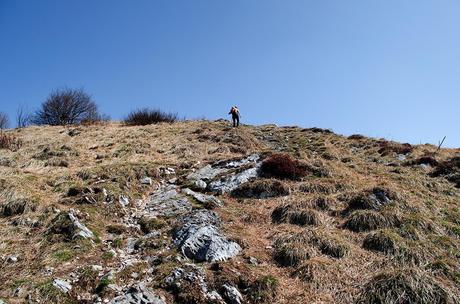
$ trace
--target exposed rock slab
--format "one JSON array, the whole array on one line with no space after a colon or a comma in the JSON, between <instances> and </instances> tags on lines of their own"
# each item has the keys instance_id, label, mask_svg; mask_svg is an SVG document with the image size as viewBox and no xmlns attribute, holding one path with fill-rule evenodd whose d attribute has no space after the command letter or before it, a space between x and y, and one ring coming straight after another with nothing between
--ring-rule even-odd
<instances>
[{"instance_id":1,"label":"exposed rock slab","mask_svg":"<svg viewBox=\"0 0 460 304\"><path fill-rule=\"evenodd\" d=\"M218 180L211 182L208 186L208 190L218 194L222 194L230 192L237 188L242 184L247 182L257 177L258 175L258 167L254 168L251 168L237 174L232 175L224 177Z\"/></svg>"},{"instance_id":2,"label":"exposed rock slab","mask_svg":"<svg viewBox=\"0 0 460 304\"><path fill-rule=\"evenodd\" d=\"M236 243L227 239L219 230L220 219L216 213L208 210L198 210L186 216L181 220L182 224L174 233L173 243L180 249L184 256L199 262L205 261L210 262L223 261L235 256L241 251L241 247Z\"/></svg>"},{"instance_id":3,"label":"exposed rock slab","mask_svg":"<svg viewBox=\"0 0 460 304\"><path fill-rule=\"evenodd\" d=\"M212 195L208 195L200 193L198 193L187 188L186 188L182 190L183 193L192 197L197 201L201 203L201 204L217 206L222 206L223 202L214 196Z\"/></svg>"},{"instance_id":4,"label":"exposed rock slab","mask_svg":"<svg viewBox=\"0 0 460 304\"><path fill-rule=\"evenodd\" d=\"M247 157L246 158L219 162L212 165L208 165L188 175L187 178L189 181L193 181L197 182L201 184L211 182L219 176L223 175L233 169L237 169L249 165L257 166L260 158L259 154L254 154ZM249 173L247 172L241 176Z\"/></svg>"},{"instance_id":5,"label":"exposed rock slab","mask_svg":"<svg viewBox=\"0 0 460 304\"><path fill-rule=\"evenodd\" d=\"M219 175L227 171L229 171L223 168L215 168L210 165L208 165L200 169L195 172L189 174L187 177L188 180L192 180L199 181L199 180L204 181L209 181L213 179Z\"/></svg>"},{"instance_id":6,"label":"exposed rock slab","mask_svg":"<svg viewBox=\"0 0 460 304\"><path fill-rule=\"evenodd\" d=\"M68 293L72 288L71 284L64 280L57 278L53 280L53 286L59 290L64 293Z\"/></svg>"},{"instance_id":7,"label":"exposed rock slab","mask_svg":"<svg viewBox=\"0 0 460 304\"><path fill-rule=\"evenodd\" d=\"M165 302L157 295L143 284L138 284L128 289L124 294L113 299L110 303L113 304L165 304Z\"/></svg>"},{"instance_id":8,"label":"exposed rock slab","mask_svg":"<svg viewBox=\"0 0 460 304\"><path fill-rule=\"evenodd\" d=\"M174 187L170 187L165 189L162 189L155 194L148 198L146 204L146 208L152 215L170 217L184 214L189 212L192 210L192 206L188 200L184 197L180 195Z\"/></svg>"},{"instance_id":9,"label":"exposed rock slab","mask_svg":"<svg viewBox=\"0 0 460 304\"><path fill-rule=\"evenodd\" d=\"M230 304L239 304L243 303L243 297L239 290L235 287L227 283L225 283L222 287L221 293L226 302Z\"/></svg>"}]
</instances>

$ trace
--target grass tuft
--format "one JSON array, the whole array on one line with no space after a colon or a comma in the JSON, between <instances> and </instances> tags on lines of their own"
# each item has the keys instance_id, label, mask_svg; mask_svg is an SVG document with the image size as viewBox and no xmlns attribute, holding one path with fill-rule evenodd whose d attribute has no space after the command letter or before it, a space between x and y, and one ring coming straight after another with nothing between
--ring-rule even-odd
<instances>
[{"instance_id":1,"label":"grass tuft","mask_svg":"<svg viewBox=\"0 0 460 304\"><path fill-rule=\"evenodd\" d=\"M456 303L459 299L450 291L441 286L440 284L427 274L417 269L400 269L391 272L379 274L364 286L361 293L358 297L355 303L360 304L408 303L441 304Z\"/></svg>"},{"instance_id":2,"label":"grass tuft","mask_svg":"<svg viewBox=\"0 0 460 304\"><path fill-rule=\"evenodd\" d=\"M318 226L321 222L320 216L317 211L310 209L300 209L299 206L291 204L282 204L274 209L271 215L272 221L274 223L287 223L302 226Z\"/></svg>"},{"instance_id":3,"label":"grass tuft","mask_svg":"<svg viewBox=\"0 0 460 304\"><path fill-rule=\"evenodd\" d=\"M351 214L344 224L343 227L355 232L371 231L372 230L390 227L397 225L397 219L382 215L382 214L374 211L366 210L357 210Z\"/></svg>"},{"instance_id":4,"label":"grass tuft","mask_svg":"<svg viewBox=\"0 0 460 304\"><path fill-rule=\"evenodd\" d=\"M312 257L316 254L315 249L309 245L310 235L306 233L298 233L300 234L289 235L285 235L281 236L275 240L274 245L274 258L277 263L282 266L298 266L302 262Z\"/></svg>"}]
</instances>

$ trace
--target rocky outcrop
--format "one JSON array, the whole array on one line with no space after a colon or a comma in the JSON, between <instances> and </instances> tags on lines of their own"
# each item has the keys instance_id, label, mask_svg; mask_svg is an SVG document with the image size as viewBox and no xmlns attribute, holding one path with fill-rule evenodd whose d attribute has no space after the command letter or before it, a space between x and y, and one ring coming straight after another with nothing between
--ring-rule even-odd
<instances>
[{"instance_id":1,"label":"rocky outcrop","mask_svg":"<svg viewBox=\"0 0 460 304\"><path fill-rule=\"evenodd\" d=\"M200 193L198 193L187 188L186 188L182 190L183 193L193 198L197 201L202 204L206 207L207 206L214 207L223 206L223 202L214 196Z\"/></svg>"},{"instance_id":2,"label":"rocky outcrop","mask_svg":"<svg viewBox=\"0 0 460 304\"><path fill-rule=\"evenodd\" d=\"M115 304L166 304L162 299L143 284L142 283L131 287L123 294L115 298L108 303Z\"/></svg>"},{"instance_id":3,"label":"rocky outcrop","mask_svg":"<svg viewBox=\"0 0 460 304\"><path fill-rule=\"evenodd\" d=\"M209 184L208 187L209 190L215 193L220 194L228 193L237 188L242 184L247 182L257 177L258 175L258 169L256 166L255 168L251 168L237 174L232 175L224 177L219 180L214 181Z\"/></svg>"},{"instance_id":4,"label":"rocky outcrop","mask_svg":"<svg viewBox=\"0 0 460 304\"><path fill-rule=\"evenodd\" d=\"M153 195L148 198L146 202L146 209L151 215L158 216L171 217L180 215L188 213L192 210L192 206L187 199L178 193L174 186L170 186L159 190Z\"/></svg>"},{"instance_id":5,"label":"rocky outcrop","mask_svg":"<svg viewBox=\"0 0 460 304\"><path fill-rule=\"evenodd\" d=\"M245 158L227 161L219 162L212 165L208 165L188 175L187 180L194 185L198 185L202 187L207 184L206 190L216 193L221 194L229 192L236 188L241 184L246 182L258 176L258 168L260 164L260 156L256 153Z\"/></svg>"},{"instance_id":6,"label":"rocky outcrop","mask_svg":"<svg viewBox=\"0 0 460 304\"><path fill-rule=\"evenodd\" d=\"M222 286L221 291L221 293L227 304L239 304L243 303L243 297L239 290L235 287L227 283L226 283Z\"/></svg>"},{"instance_id":7,"label":"rocky outcrop","mask_svg":"<svg viewBox=\"0 0 460 304\"><path fill-rule=\"evenodd\" d=\"M225 238L219 230L220 219L216 213L208 210L198 210L186 216L181 221L181 225L174 232L173 240L175 245L179 248L184 255L189 258L199 262L205 261L210 262L223 261L235 256L240 252L241 248L238 244Z\"/></svg>"},{"instance_id":8,"label":"rocky outcrop","mask_svg":"<svg viewBox=\"0 0 460 304\"><path fill-rule=\"evenodd\" d=\"M68 212L60 212L52 221L48 230L48 234L55 234L62 235L68 240L72 240L79 237L84 238L94 238L93 232L80 222L77 218L72 211Z\"/></svg>"},{"instance_id":9,"label":"rocky outcrop","mask_svg":"<svg viewBox=\"0 0 460 304\"><path fill-rule=\"evenodd\" d=\"M68 293L72 288L71 284L64 280L57 278L53 280L53 286L59 290L64 293Z\"/></svg>"}]
</instances>

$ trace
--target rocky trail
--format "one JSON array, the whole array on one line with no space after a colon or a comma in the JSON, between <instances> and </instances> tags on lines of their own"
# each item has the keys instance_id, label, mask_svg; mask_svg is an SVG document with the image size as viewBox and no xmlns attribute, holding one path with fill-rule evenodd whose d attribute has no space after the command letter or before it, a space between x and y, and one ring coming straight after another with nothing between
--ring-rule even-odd
<instances>
[{"instance_id":1,"label":"rocky trail","mask_svg":"<svg viewBox=\"0 0 460 304\"><path fill-rule=\"evenodd\" d=\"M245 158L208 165L190 174L179 184L174 169L168 168L164 177L157 185L157 189L147 199L136 202L130 202L124 197L120 197L118 203L122 205L125 212L123 222L126 229L142 229L140 221L153 221L164 218L175 219L174 230L154 230L138 238L129 238L125 247L115 248L113 238L102 239L107 251L115 257L109 268L94 264L92 268L98 271L102 282L110 282L115 276L131 266L141 263L155 264L155 257L146 255L137 247L144 241L153 240L162 240L168 245L162 250L176 250L180 255L175 258L184 266L175 268L165 280L163 285L169 290L173 290L177 293L185 281L198 284L203 298L212 303L241 303L243 298L237 287L225 283L219 291L208 288L205 274L200 263L222 262L232 258L239 254L242 249L237 243L227 238L221 228L223 224L218 213L209 209L223 206L224 202L216 196L233 191L244 183L257 177L260 163L260 156L255 154ZM153 279L148 275L141 281L140 274L133 272L129 283L123 285L107 284L107 288L113 290L114 297L111 299L94 296L91 300L95 303L132 304L151 303L160 304L166 301L146 286ZM80 279L72 272L68 278L56 278L53 282L54 286L65 293L71 291L73 283ZM75 224L77 229L75 233L84 238L94 238L92 232L77 220L72 212L68 214ZM154 183L149 177L140 182L150 184ZM145 273L150 274L155 271L153 265Z\"/></svg>"}]
</instances>

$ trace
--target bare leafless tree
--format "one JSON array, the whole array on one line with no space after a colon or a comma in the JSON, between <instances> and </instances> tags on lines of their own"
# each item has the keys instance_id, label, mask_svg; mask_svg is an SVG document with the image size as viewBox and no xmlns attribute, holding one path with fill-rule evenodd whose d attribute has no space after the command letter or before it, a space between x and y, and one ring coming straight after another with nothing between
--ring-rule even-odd
<instances>
[{"instance_id":1,"label":"bare leafless tree","mask_svg":"<svg viewBox=\"0 0 460 304\"><path fill-rule=\"evenodd\" d=\"M86 93L81 89L73 89L66 88L62 89L59 89L51 93L49 97L42 103L41 108L33 115L32 122L39 125L59 125L80 124L82 121L95 119L95 117L99 117L97 105L92 99L90 95Z\"/></svg>"},{"instance_id":2,"label":"bare leafless tree","mask_svg":"<svg viewBox=\"0 0 460 304\"><path fill-rule=\"evenodd\" d=\"M9 127L9 119L7 114L3 112L0 112L0 129L5 129Z\"/></svg>"},{"instance_id":3,"label":"bare leafless tree","mask_svg":"<svg viewBox=\"0 0 460 304\"><path fill-rule=\"evenodd\" d=\"M26 127L30 125L32 120L32 114L25 106L21 105L20 105L17 110L16 115L16 123L18 128L22 128Z\"/></svg>"}]
</instances>

